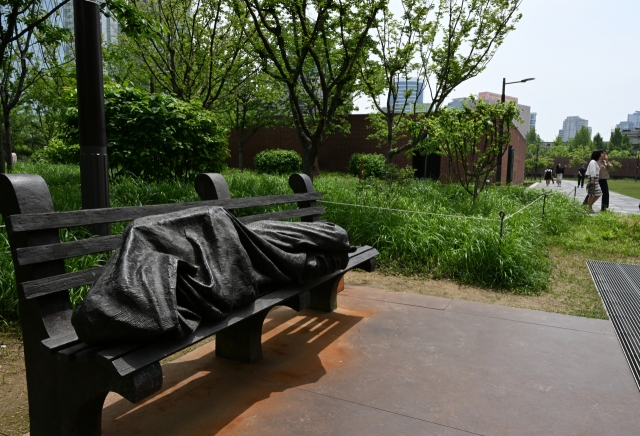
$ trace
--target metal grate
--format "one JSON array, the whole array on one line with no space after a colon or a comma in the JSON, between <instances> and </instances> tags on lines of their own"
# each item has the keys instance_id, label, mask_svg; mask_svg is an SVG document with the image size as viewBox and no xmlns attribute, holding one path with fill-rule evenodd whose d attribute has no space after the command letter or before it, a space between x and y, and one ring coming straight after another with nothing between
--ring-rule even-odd
<instances>
[{"instance_id":1,"label":"metal grate","mask_svg":"<svg viewBox=\"0 0 640 436\"><path fill-rule=\"evenodd\" d=\"M616 332L618 338L638 387L640 390L640 265L623 264L598 261L586 261L593 280L603 302L604 306Z\"/></svg>"}]
</instances>

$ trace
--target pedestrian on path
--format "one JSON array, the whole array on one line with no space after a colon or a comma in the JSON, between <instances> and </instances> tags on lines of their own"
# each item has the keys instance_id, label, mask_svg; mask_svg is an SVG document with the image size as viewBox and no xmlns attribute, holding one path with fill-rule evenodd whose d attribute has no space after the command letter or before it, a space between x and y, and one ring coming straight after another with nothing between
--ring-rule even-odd
<instances>
[{"instance_id":1,"label":"pedestrian on path","mask_svg":"<svg viewBox=\"0 0 640 436\"><path fill-rule=\"evenodd\" d=\"M601 197L602 193L599 183L600 166L598 163L602 154L602 150L596 150L592 152L590 163L587 168L586 175L589 179L587 187L588 197L588 209L590 213L594 213L593 204Z\"/></svg>"},{"instance_id":2,"label":"pedestrian on path","mask_svg":"<svg viewBox=\"0 0 640 436\"><path fill-rule=\"evenodd\" d=\"M560 187L561 187L562 180L566 167L566 165L561 165L559 162L556 167L556 176L557 186Z\"/></svg>"},{"instance_id":3,"label":"pedestrian on path","mask_svg":"<svg viewBox=\"0 0 640 436\"><path fill-rule=\"evenodd\" d=\"M598 164L600 167L599 181L600 187L602 191L601 211L606 211L609 207L609 189L608 187L609 171L612 167L612 165L609 160L606 151L602 150L602 153Z\"/></svg>"},{"instance_id":4,"label":"pedestrian on path","mask_svg":"<svg viewBox=\"0 0 640 436\"><path fill-rule=\"evenodd\" d=\"M546 184L548 187L551 180L552 180L552 176L553 172L552 167L549 165L546 169L544 173L544 178L546 182Z\"/></svg>"},{"instance_id":5,"label":"pedestrian on path","mask_svg":"<svg viewBox=\"0 0 640 436\"><path fill-rule=\"evenodd\" d=\"M582 164L580 168L578 170L578 174L577 178L578 182L578 187L584 187L584 183L586 171L586 165L584 164Z\"/></svg>"}]
</instances>

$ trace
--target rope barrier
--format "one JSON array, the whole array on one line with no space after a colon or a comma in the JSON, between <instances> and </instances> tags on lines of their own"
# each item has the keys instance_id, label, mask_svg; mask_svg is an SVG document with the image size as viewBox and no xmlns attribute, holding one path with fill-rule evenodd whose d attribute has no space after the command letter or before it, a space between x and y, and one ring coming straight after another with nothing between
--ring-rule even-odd
<instances>
[{"instance_id":1,"label":"rope barrier","mask_svg":"<svg viewBox=\"0 0 640 436\"><path fill-rule=\"evenodd\" d=\"M317 202L332 204L373 209L383 210L417 214L450 217L464 219L472 219L485 221L498 222L501 220L499 219L494 219L481 217L469 216L442 214L419 211L406 210L400 209L387 208L372 206L360 205L348 203L335 202L323 200L317 200Z\"/></svg>"},{"instance_id":2,"label":"rope barrier","mask_svg":"<svg viewBox=\"0 0 640 436\"><path fill-rule=\"evenodd\" d=\"M505 221L506 220L520 213L541 199L545 197L546 197L546 193L545 195L542 195L533 201L514 213L505 217Z\"/></svg>"}]
</instances>

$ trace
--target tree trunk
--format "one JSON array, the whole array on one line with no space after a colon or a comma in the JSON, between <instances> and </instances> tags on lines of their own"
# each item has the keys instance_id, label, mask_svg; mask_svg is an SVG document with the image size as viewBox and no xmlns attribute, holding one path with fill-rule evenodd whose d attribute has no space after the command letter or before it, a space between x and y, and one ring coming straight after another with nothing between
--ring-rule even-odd
<instances>
[{"instance_id":1,"label":"tree trunk","mask_svg":"<svg viewBox=\"0 0 640 436\"><path fill-rule=\"evenodd\" d=\"M11 138L11 131L10 114L8 110L3 111L4 137L4 149L6 152L6 158L7 172L10 173L12 172L13 166Z\"/></svg>"},{"instance_id":2,"label":"tree trunk","mask_svg":"<svg viewBox=\"0 0 640 436\"><path fill-rule=\"evenodd\" d=\"M387 144L386 163L391 165L394 154L392 153L393 143L393 116L387 113ZM395 111L395 106L394 109Z\"/></svg>"},{"instance_id":3,"label":"tree trunk","mask_svg":"<svg viewBox=\"0 0 640 436\"><path fill-rule=\"evenodd\" d=\"M238 136L238 167L240 171L243 171L244 167L243 156L243 152L244 144L242 140Z\"/></svg>"},{"instance_id":4,"label":"tree trunk","mask_svg":"<svg viewBox=\"0 0 640 436\"><path fill-rule=\"evenodd\" d=\"M318 146L314 146L312 140L308 140L305 138L300 138L301 143L302 147L302 172L308 176L313 180L314 176L314 165L317 154Z\"/></svg>"},{"instance_id":5,"label":"tree trunk","mask_svg":"<svg viewBox=\"0 0 640 436\"><path fill-rule=\"evenodd\" d=\"M5 153L3 137L3 131L1 127L0 130L0 174L4 174L6 170L5 169Z\"/></svg>"}]
</instances>

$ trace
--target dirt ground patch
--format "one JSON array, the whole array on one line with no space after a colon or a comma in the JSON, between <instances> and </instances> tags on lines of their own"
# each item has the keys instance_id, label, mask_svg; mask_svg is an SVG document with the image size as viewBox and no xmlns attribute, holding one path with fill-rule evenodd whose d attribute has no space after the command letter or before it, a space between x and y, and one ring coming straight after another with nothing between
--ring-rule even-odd
<instances>
[{"instance_id":1,"label":"dirt ground patch","mask_svg":"<svg viewBox=\"0 0 640 436\"><path fill-rule=\"evenodd\" d=\"M22 341L21 336L14 330L0 332L0 435L22 436L29 430L26 379Z\"/></svg>"},{"instance_id":2,"label":"dirt ground patch","mask_svg":"<svg viewBox=\"0 0 640 436\"><path fill-rule=\"evenodd\" d=\"M369 273L358 271L350 271L345 277L345 285L353 285L366 286L398 292L414 293L491 304L595 318L608 319L598 293L591 278L584 257L558 252L550 254L554 265L551 275L550 289L537 295L515 295L511 293L485 289L462 285L450 280L434 280L417 277L409 277L386 275L380 272Z\"/></svg>"}]
</instances>

